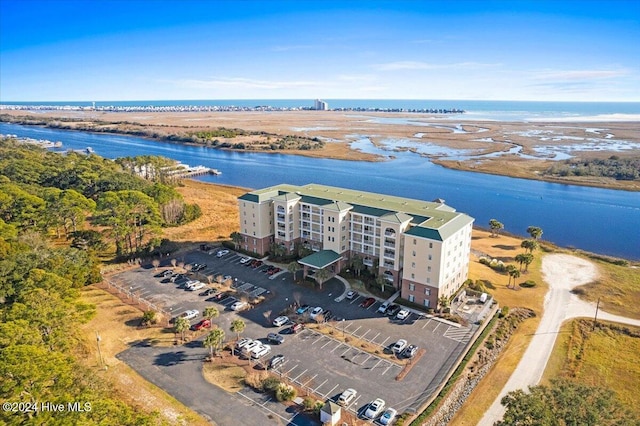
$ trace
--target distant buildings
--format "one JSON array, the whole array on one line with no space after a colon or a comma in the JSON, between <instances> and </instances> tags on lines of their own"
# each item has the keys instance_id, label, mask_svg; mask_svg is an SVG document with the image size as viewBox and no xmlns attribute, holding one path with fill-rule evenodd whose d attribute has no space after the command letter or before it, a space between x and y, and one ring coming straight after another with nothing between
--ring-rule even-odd
<instances>
[{"instance_id":1,"label":"distant buildings","mask_svg":"<svg viewBox=\"0 0 640 426\"><path fill-rule=\"evenodd\" d=\"M323 101L319 99L316 99L314 102L314 109L316 110L320 110L325 111L329 110L328 103Z\"/></svg>"},{"instance_id":2,"label":"distant buildings","mask_svg":"<svg viewBox=\"0 0 640 426\"><path fill-rule=\"evenodd\" d=\"M263 255L275 245L279 245L288 253L294 252L296 245L310 249L315 253L300 260L306 271L322 268L334 274L349 266L354 258L358 258L364 267L375 270L400 292L403 298L426 307L436 308L439 296L452 296L467 279L469 264L473 218L457 212L440 200L431 202L314 184L299 186L282 184L246 193L239 198L241 245L244 250Z\"/></svg>"}]
</instances>

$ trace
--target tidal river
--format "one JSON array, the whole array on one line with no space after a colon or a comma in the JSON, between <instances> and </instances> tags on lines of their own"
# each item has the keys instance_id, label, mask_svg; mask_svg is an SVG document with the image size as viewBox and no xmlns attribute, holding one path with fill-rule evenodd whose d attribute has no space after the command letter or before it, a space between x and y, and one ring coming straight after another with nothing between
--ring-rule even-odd
<instances>
[{"instance_id":1,"label":"tidal river","mask_svg":"<svg viewBox=\"0 0 640 426\"><path fill-rule=\"evenodd\" d=\"M142 155L159 155L171 158L193 166L202 165L218 169L224 174L217 176L204 176L199 180L251 188L258 188L285 182L295 184L318 183L427 200L442 198L451 206L474 217L477 225L488 227L488 219L495 218L504 223L506 231L523 235L528 225L540 226L544 232L542 238L562 246L575 247L594 252L636 260L640 260L640 193L565 185L446 169L433 164L427 159L409 152L393 153L397 158L376 163L321 159L290 155L234 152L154 141L133 137L49 129L0 123L0 133L63 142L63 150L93 148L96 154L109 158Z\"/></svg>"}]
</instances>

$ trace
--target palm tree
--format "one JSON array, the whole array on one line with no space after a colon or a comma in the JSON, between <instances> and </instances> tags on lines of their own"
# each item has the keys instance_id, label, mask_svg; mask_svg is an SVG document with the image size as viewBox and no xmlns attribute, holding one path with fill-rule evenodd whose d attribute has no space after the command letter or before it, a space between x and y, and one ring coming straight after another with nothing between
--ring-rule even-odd
<instances>
[{"instance_id":1,"label":"palm tree","mask_svg":"<svg viewBox=\"0 0 640 426\"><path fill-rule=\"evenodd\" d=\"M532 263L534 259L534 255L530 253L528 253L524 255L525 272L529 271L528 270L528 266Z\"/></svg>"},{"instance_id":2,"label":"palm tree","mask_svg":"<svg viewBox=\"0 0 640 426\"><path fill-rule=\"evenodd\" d=\"M449 306L449 299L445 296L444 295L438 298L438 303L440 311L441 312Z\"/></svg>"},{"instance_id":3,"label":"palm tree","mask_svg":"<svg viewBox=\"0 0 640 426\"><path fill-rule=\"evenodd\" d=\"M489 223L491 230L491 236L493 237L497 237L500 231L500 230L504 228L504 224L495 219L490 219Z\"/></svg>"},{"instance_id":4,"label":"palm tree","mask_svg":"<svg viewBox=\"0 0 640 426\"><path fill-rule=\"evenodd\" d=\"M219 315L219 311L216 307L212 306L210 306L205 308L203 315L203 317L209 320L211 320L218 317Z\"/></svg>"},{"instance_id":5,"label":"palm tree","mask_svg":"<svg viewBox=\"0 0 640 426\"><path fill-rule=\"evenodd\" d=\"M294 281L297 281L297 275L296 277L297 272L301 269L300 266L297 261L290 262L287 266L288 271L293 275Z\"/></svg>"},{"instance_id":6,"label":"palm tree","mask_svg":"<svg viewBox=\"0 0 640 426\"><path fill-rule=\"evenodd\" d=\"M231 238L235 245L236 251L243 240L243 236L239 232L235 231L230 234L230 238Z\"/></svg>"},{"instance_id":7,"label":"palm tree","mask_svg":"<svg viewBox=\"0 0 640 426\"><path fill-rule=\"evenodd\" d=\"M521 275L520 271L514 268L513 270L509 272L510 277L514 278L513 279L513 289L517 288L516 287L516 279L520 277Z\"/></svg>"},{"instance_id":8,"label":"palm tree","mask_svg":"<svg viewBox=\"0 0 640 426\"><path fill-rule=\"evenodd\" d=\"M510 288L511 282L512 276L513 278L512 272L517 270L517 268L513 265L507 265L505 269L505 270L507 273L509 278L507 288Z\"/></svg>"},{"instance_id":9,"label":"palm tree","mask_svg":"<svg viewBox=\"0 0 640 426\"><path fill-rule=\"evenodd\" d=\"M351 260L351 264L353 269L357 272L357 276L360 276L361 271L364 267L364 263L363 258L357 255L354 255Z\"/></svg>"},{"instance_id":10,"label":"palm tree","mask_svg":"<svg viewBox=\"0 0 640 426\"><path fill-rule=\"evenodd\" d=\"M521 247L525 249L530 253L531 253L540 246L539 245L536 240L525 240L521 242Z\"/></svg>"},{"instance_id":11,"label":"palm tree","mask_svg":"<svg viewBox=\"0 0 640 426\"><path fill-rule=\"evenodd\" d=\"M175 322L174 328L176 333L180 333L181 335L181 340L183 343L185 339L184 334L190 327L190 323L189 322L186 318L182 317L178 317Z\"/></svg>"},{"instance_id":12,"label":"palm tree","mask_svg":"<svg viewBox=\"0 0 640 426\"><path fill-rule=\"evenodd\" d=\"M240 319L236 319L232 321L230 329L232 332L236 333L237 339L238 340L241 333L245 330L246 326L245 322ZM234 350L235 346L232 346L232 355L234 355Z\"/></svg>"},{"instance_id":13,"label":"palm tree","mask_svg":"<svg viewBox=\"0 0 640 426\"><path fill-rule=\"evenodd\" d=\"M381 291L383 293L384 293L385 287L387 284L386 278L381 275L378 275L375 280L376 285L380 285Z\"/></svg>"},{"instance_id":14,"label":"palm tree","mask_svg":"<svg viewBox=\"0 0 640 426\"><path fill-rule=\"evenodd\" d=\"M522 253L515 256L515 260L520 266L520 271L522 271L523 265L525 262L525 260L526 254Z\"/></svg>"},{"instance_id":15,"label":"palm tree","mask_svg":"<svg viewBox=\"0 0 640 426\"><path fill-rule=\"evenodd\" d=\"M530 234L533 239L536 240L540 239L540 238L543 233L542 229L538 227L533 226L529 226L526 231L529 235Z\"/></svg>"},{"instance_id":16,"label":"palm tree","mask_svg":"<svg viewBox=\"0 0 640 426\"><path fill-rule=\"evenodd\" d=\"M210 357L212 358L224 341L225 335L224 331L220 328L216 328L210 332L204 340L202 344L210 349Z\"/></svg>"},{"instance_id":17,"label":"palm tree","mask_svg":"<svg viewBox=\"0 0 640 426\"><path fill-rule=\"evenodd\" d=\"M314 275L314 276L319 285L319 286L321 290L323 284L330 276L329 272L324 269L318 269Z\"/></svg>"}]
</instances>

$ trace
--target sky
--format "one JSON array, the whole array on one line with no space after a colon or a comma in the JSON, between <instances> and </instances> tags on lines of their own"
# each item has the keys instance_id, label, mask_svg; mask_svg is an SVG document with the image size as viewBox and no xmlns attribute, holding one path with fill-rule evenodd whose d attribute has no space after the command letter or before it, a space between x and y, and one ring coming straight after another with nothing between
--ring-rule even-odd
<instances>
[{"instance_id":1,"label":"sky","mask_svg":"<svg viewBox=\"0 0 640 426\"><path fill-rule=\"evenodd\" d=\"M640 101L640 1L425 1L325 1L85 0L0 0L0 102L233 99L421 99L583 101Z\"/></svg>"}]
</instances>

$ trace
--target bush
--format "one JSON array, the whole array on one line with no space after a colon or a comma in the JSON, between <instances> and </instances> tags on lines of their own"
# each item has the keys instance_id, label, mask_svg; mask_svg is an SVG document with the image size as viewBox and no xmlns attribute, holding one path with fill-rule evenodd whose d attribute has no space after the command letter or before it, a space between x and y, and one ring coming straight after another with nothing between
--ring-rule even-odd
<instances>
[{"instance_id":1,"label":"bush","mask_svg":"<svg viewBox=\"0 0 640 426\"><path fill-rule=\"evenodd\" d=\"M282 384L278 378L274 377L268 377L264 379L263 379L261 384L263 389L266 391L276 391Z\"/></svg>"},{"instance_id":2,"label":"bush","mask_svg":"<svg viewBox=\"0 0 640 426\"><path fill-rule=\"evenodd\" d=\"M254 373L247 375L244 380L245 384L257 391L262 392L265 390L263 386L264 381L269 377L268 373L261 371L263 372Z\"/></svg>"},{"instance_id":3,"label":"bush","mask_svg":"<svg viewBox=\"0 0 640 426\"><path fill-rule=\"evenodd\" d=\"M158 323L157 322L157 314L156 312L152 310L148 310L143 313L142 322L142 326L147 326Z\"/></svg>"},{"instance_id":4,"label":"bush","mask_svg":"<svg viewBox=\"0 0 640 426\"><path fill-rule=\"evenodd\" d=\"M296 390L292 387L283 383L280 383L275 392L276 398L280 402L293 400L297 394Z\"/></svg>"},{"instance_id":5,"label":"bush","mask_svg":"<svg viewBox=\"0 0 640 426\"><path fill-rule=\"evenodd\" d=\"M536 286L537 285L535 281L531 280L528 280L520 284L520 287L527 288L532 288Z\"/></svg>"},{"instance_id":6,"label":"bush","mask_svg":"<svg viewBox=\"0 0 640 426\"><path fill-rule=\"evenodd\" d=\"M499 314L499 318L503 318L507 316L509 312L509 307L507 306L503 306L505 307L502 307Z\"/></svg>"}]
</instances>

